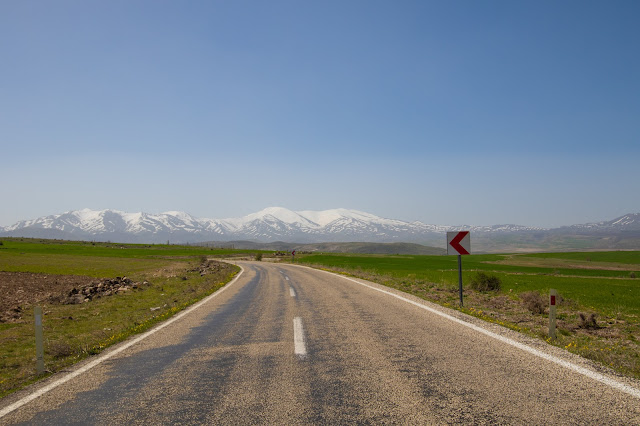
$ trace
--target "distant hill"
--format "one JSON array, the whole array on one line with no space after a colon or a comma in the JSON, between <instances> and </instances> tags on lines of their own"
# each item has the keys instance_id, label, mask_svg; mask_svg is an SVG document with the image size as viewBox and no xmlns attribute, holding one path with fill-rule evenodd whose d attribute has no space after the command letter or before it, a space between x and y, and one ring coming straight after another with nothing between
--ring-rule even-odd
<instances>
[{"instance_id":1,"label":"distant hill","mask_svg":"<svg viewBox=\"0 0 640 426\"><path fill-rule=\"evenodd\" d=\"M269 250L290 252L294 250L298 252L319 252L342 253L381 254L429 255L441 255L446 254L446 250L441 248L431 247L413 243L378 243L358 242L301 244L282 242L264 243L260 243L248 241L234 241L225 243L202 243L205 245L218 245L224 247L231 247L239 249Z\"/></svg>"}]
</instances>

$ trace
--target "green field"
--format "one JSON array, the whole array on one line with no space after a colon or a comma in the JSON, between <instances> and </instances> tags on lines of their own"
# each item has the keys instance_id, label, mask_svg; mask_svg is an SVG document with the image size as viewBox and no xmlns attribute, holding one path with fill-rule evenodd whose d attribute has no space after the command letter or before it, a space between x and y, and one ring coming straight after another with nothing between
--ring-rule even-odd
<instances>
[{"instance_id":1,"label":"green field","mask_svg":"<svg viewBox=\"0 0 640 426\"><path fill-rule=\"evenodd\" d=\"M631 278L633 273L640 278L640 252L598 252L596 253L568 253L509 255L472 255L463 257L463 282L468 282L477 271L488 272L501 278L504 292L518 293L535 290L547 293L552 287L565 297L612 316L622 309L629 314L640 315L640 279ZM319 254L304 256L299 262L356 271L361 271L398 278L412 277L416 279L447 286L458 286L457 256L375 256Z\"/></svg>"},{"instance_id":2,"label":"green field","mask_svg":"<svg viewBox=\"0 0 640 426\"><path fill-rule=\"evenodd\" d=\"M144 258L173 257L203 255L212 255L221 256L238 254L239 250L210 248L199 246L167 245L161 244L153 245L74 241L7 238L2 240L3 244L0 248L0 252L5 249L8 253L35 254L53 254L98 257ZM241 253L254 253L259 251L242 250Z\"/></svg>"}]
</instances>

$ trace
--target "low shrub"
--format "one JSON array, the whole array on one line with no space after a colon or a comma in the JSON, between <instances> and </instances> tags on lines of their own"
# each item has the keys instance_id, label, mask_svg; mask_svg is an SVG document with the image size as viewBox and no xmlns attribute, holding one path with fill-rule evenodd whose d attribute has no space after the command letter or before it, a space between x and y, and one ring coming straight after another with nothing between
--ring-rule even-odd
<instances>
[{"instance_id":1,"label":"low shrub","mask_svg":"<svg viewBox=\"0 0 640 426\"><path fill-rule=\"evenodd\" d=\"M539 292L533 291L528 292L524 292L520 294L520 298L524 306L533 314L545 314L545 300Z\"/></svg>"},{"instance_id":2,"label":"low shrub","mask_svg":"<svg viewBox=\"0 0 640 426\"><path fill-rule=\"evenodd\" d=\"M580 320L579 328L592 329L599 328L596 319L596 314L592 313L589 317L582 313L579 314Z\"/></svg>"},{"instance_id":3,"label":"low shrub","mask_svg":"<svg viewBox=\"0 0 640 426\"><path fill-rule=\"evenodd\" d=\"M490 291L499 291L501 288L501 281L499 277L492 275L487 274L483 272L477 272L475 276L471 280L470 284L470 288L474 290L483 292Z\"/></svg>"},{"instance_id":4,"label":"low shrub","mask_svg":"<svg viewBox=\"0 0 640 426\"><path fill-rule=\"evenodd\" d=\"M262 261L263 254L262 253L258 253L256 254L254 259L257 261Z\"/></svg>"}]
</instances>

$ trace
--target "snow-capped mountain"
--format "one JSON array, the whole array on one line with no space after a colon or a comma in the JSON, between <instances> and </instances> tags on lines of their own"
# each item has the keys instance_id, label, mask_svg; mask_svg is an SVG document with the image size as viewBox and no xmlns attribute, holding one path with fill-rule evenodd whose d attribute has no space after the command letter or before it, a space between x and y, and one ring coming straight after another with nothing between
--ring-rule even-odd
<instances>
[{"instance_id":1,"label":"snow-capped mountain","mask_svg":"<svg viewBox=\"0 0 640 426\"><path fill-rule=\"evenodd\" d=\"M293 211L279 207L271 207L240 218L218 219L196 218L184 212L171 211L158 214L138 213L128 213L115 210L95 210L85 209L23 221L8 227L0 228L0 235L48 238L83 239L105 241L157 243L169 241L177 243L188 242L247 240L265 242L279 241L303 243L308 242L418 242L422 243L442 240L442 234L447 231L465 229L480 235L485 235L537 231L548 231L543 229L514 225L472 226L444 226L382 218L375 215L355 210L337 209L318 211ZM577 226L602 229L640 229L640 214L630 214L612 221Z\"/></svg>"},{"instance_id":2,"label":"snow-capped mountain","mask_svg":"<svg viewBox=\"0 0 640 426\"><path fill-rule=\"evenodd\" d=\"M640 231L640 213L636 213L634 214L628 214L618 218L608 221L603 221L595 223L591 223L575 225L560 228L560 230L570 229L576 231L606 231L610 230L621 231Z\"/></svg>"}]
</instances>

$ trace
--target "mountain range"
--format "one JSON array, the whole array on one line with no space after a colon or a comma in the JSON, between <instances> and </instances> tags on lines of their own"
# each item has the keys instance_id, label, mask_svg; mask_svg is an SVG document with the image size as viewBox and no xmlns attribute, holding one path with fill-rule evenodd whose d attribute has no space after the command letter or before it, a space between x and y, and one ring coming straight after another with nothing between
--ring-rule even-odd
<instances>
[{"instance_id":1,"label":"mountain range","mask_svg":"<svg viewBox=\"0 0 640 426\"><path fill-rule=\"evenodd\" d=\"M630 214L608 221L550 229L513 225L471 226L444 226L382 218L372 214L355 210L337 209L318 211L294 211L279 207L271 207L240 218L220 219L196 218L184 212L172 211L156 214L123 212L115 210L78 210L22 221L10 226L0 228L0 236L51 238L79 240L114 241L125 243L187 243L243 241L270 243L277 241L303 243L340 242L407 242L444 247L444 232L458 230L471 230L474 250L488 251L552 249L607 248L640 248L640 213ZM574 247L566 243L574 240Z\"/></svg>"}]
</instances>

